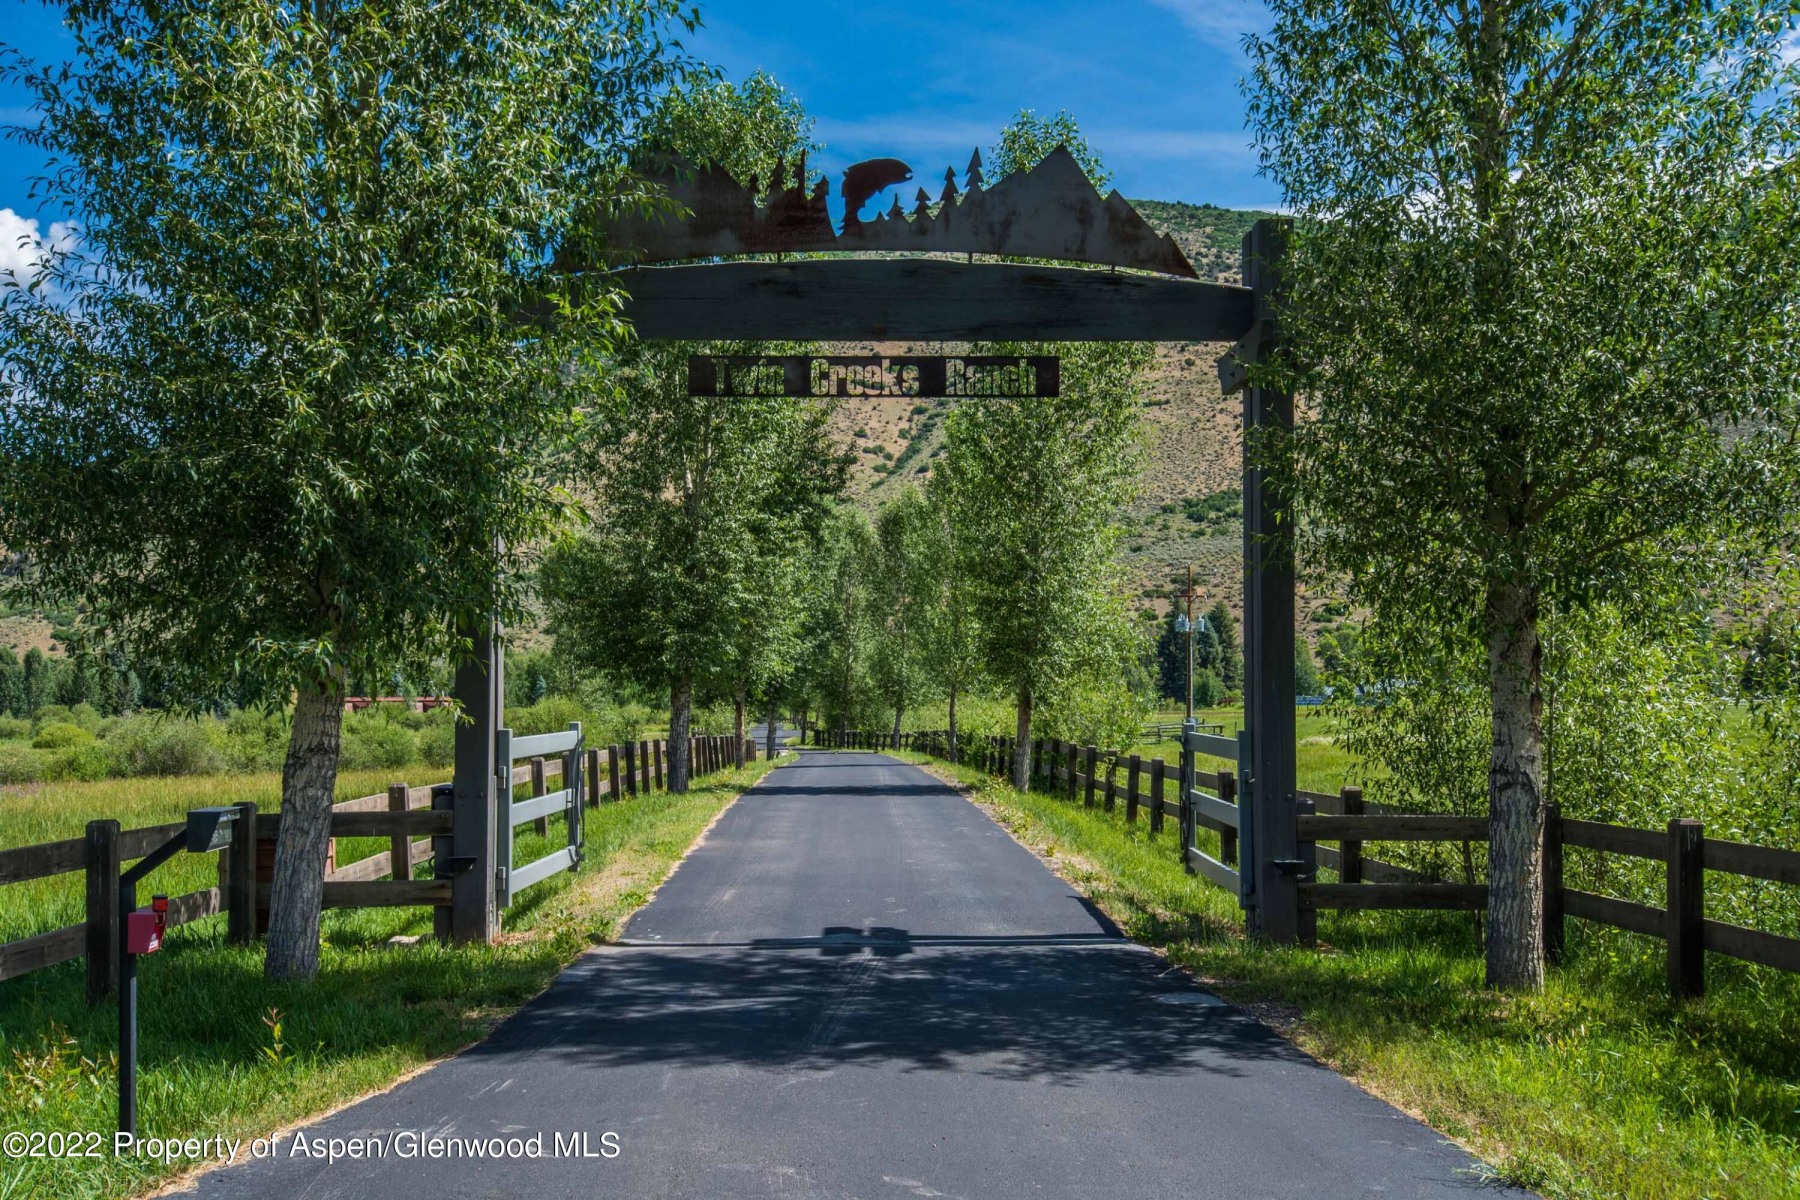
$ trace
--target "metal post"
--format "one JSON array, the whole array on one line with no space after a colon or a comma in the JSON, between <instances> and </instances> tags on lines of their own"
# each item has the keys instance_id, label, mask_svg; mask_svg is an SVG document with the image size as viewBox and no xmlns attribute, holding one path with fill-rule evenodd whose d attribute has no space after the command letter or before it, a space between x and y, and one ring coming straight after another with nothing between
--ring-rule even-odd
<instances>
[{"instance_id":1,"label":"metal post","mask_svg":"<svg viewBox=\"0 0 1800 1200\"><path fill-rule=\"evenodd\" d=\"M1282 436L1293 424L1293 396L1254 386L1244 389L1243 416L1247 445L1244 459L1245 655L1245 714L1251 733L1249 774L1239 782L1251 804L1247 816L1253 829L1255 906L1249 910L1251 932L1276 942L1295 942L1301 937L1297 870L1294 633L1295 591L1292 531L1287 499L1257 461L1269 438ZM1276 344L1279 288L1277 269L1290 225L1286 220L1259 220L1243 240L1243 276L1252 291L1253 317L1260 331L1255 358L1267 359Z\"/></svg>"},{"instance_id":2,"label":"metal post","mask_svg":"<svg viewBox=\"0 0 1800 1200\"><path fill-rule=\"evenodd\" d=\"M1193 682L1194 678L1195 656L1193 617L1193 574L1191 564L1187 569L1184 595L1186 624L1186 665L1185 688L1186 698L1185 713L1186 728L1194 725Z\"/></svg>"},{"instance_id":3,"label":"metal post","mask_svg":"<svg viewBox=\"0 0 1800 1200\"><path fill-rule=\"evenodd\" d=\"M135 880L121 880L119 893L119 911L120 947L119 951L118 1076L118 1132L135 1137L137 1130L137 1106L136 1085L137 1063L137 997L136 956L126 951L124 941L128 914L135 909Z\"/></svg>"},{"instance_id":4,"label":"metal post","mask_svg":"<svg viewBox=\"0 0 1800 1200\"><path fill-rule=\"evenodd\" d=\"M453 855L469 861L469 868L452 876L451 937L458 943L492 942L499 930L496 898L495 826L496 772L493 735L501 723L503 700L503 662L495 623L489 620L475 633L472 659L457 667L453 690L464 716L455 729L454 768Z\"/></svg>"}]
</instances>

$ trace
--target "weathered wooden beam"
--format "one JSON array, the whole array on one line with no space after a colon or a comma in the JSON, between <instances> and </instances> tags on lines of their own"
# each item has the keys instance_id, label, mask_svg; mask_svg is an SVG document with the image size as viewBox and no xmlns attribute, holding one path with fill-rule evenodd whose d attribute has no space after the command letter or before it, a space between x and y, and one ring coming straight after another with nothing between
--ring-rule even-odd
<instances>
[{"instance_id":1,"label":"weathered wooden beam","mask_svg":"<svg viewBox=\"0 0 1800 1200\"><path fill-rule=\"evenodd\" d=\"M907 259L779 262L747 262L630 269L618 275L628 294L624 312L641 338L852 341L885 340L951 341L1235 341L1251 327L1250 289L1217 283L1075 268Z\"/></svg>"},{"instance_id":2,"label":"weathered wooden beam","mask_svg":"<svg viewBox=\"0 0 1800 1200\"><path fill-rule=\"evenodd\" d=\"M1257 362L1269 332L1268 325L1259 323L1253 326L1223 355L1216 362L1218 379L1222 395L1228 396L1241 391L1248 381L1248 371L1250 364Z\"/></svg>"}]
</instances>

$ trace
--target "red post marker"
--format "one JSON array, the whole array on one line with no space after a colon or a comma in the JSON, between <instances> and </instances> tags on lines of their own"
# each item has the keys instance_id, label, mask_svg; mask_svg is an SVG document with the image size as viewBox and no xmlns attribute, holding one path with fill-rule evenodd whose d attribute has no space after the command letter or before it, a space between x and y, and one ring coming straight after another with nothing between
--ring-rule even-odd
<instances>
[{"instance_id":1,"label":"red post marker","mask_svg":"<svg viewBox=\"0 0 1800 1200\"><path fill-rule=\"evenodd\" d=\"M160 950L165 929L168 900L167 895L157 895L153 899L151 908L138 909L127 914L126 931L126 953L134 955L152 953Z\"/></svg>"}]
</instances>

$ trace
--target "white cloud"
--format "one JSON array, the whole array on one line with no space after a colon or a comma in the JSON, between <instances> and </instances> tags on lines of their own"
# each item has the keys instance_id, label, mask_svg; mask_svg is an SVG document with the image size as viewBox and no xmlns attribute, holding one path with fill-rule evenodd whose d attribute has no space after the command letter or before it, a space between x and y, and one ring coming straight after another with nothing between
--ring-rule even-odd
<instances>
[{"instance_id":1,"label":"white cloud","mask_svg":"<svg viewBox=\"0 0 1800 1200\"><path fill-rule=\"evenodd\" d=\"M1235 55L1240 55L1245 34L1264 30L1268 25L1266 8L1254 0L1151 0L1152 4L1173 13L1195 36Z\"/></svg>"},{"instance_id":2,"label":"white cloud","mask_svg":"<svg viewBox=\"0 0 1800 1200\"><path fill-rule=\"evenodd\" d=\"M15 279L19 284L29 284L42 271L43 261L46 253L68 251L73 245L77 229L72 222L53 222L49 228L47 241L40 233L38 219L22 217L9 207L0 208L0 283Z\"/></svg>"}]
</instances>

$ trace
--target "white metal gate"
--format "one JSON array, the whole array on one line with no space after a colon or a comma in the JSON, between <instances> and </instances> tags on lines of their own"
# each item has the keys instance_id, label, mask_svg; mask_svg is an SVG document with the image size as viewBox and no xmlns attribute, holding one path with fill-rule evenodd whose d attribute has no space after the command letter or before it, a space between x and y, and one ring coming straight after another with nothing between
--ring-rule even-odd
<instances>
[{"instance_id":1,"label":"white metal gate","mask_svg":"<svg viewBox=\"0 0 1800 1200\"><path fill-rule=\"evenodd\" d=\"M558 872L573 869L580 863L583 843L582 798L583 731L580 722L572 722L567 731L518 737L505 727L496 731L495 756L498 798L496 828L496 901L501 908L509 905L516 894ZM523 823L559 814L565 817L568 845L525 865L513 867L514 829ZM517 761L554 755L562 759L561 789L517 803L513 799L514 766Z\"/></svg>"}]
</instances>

